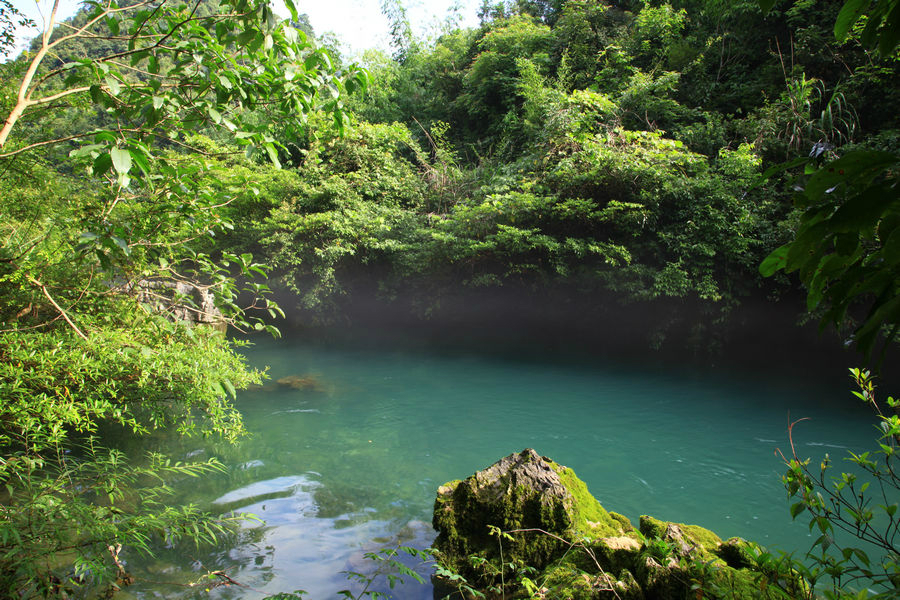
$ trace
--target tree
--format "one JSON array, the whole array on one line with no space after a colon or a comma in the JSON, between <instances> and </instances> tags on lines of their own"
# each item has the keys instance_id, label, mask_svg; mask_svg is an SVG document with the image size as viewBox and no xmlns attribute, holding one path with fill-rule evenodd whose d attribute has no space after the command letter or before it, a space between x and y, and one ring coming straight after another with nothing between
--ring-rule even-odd
<instances>
[{"instance_id":1,"label":"tree","mask_svg":"<svg viewBox=\"0 0 900 600\"><path fill-rule=\"evenodd\" d=\"M14 43L15 31L17 27L24 27L33 26L33 21L24 16L9 0L0 0L0 54L7 56Z\"/></svg>"},{"instance_id":2,"label":"tree","mask_svg":"<svg viewBox=\"0 0 900 600\"><path fill-rule=\"evenodd\" d=\"M862 20L864 24L862 29L861 40L865 45L876 48L881 55L887 56L895 49L900 41L900 0L845 0L841 9L835 21L834 28L835 37L842 42L846 39L856 24ZM773 8L778 0L758 0L760 7L767 12Z\"/></svg>"},{"instance_id":3,"label":"tree","mask_svg":"<svg viewBox=\"0 0 900 600\"><path fill-rule=\"evenodd\" d=\"M187 325L176 316L208 311L194 292L211 295L226 324L267 328L266 322L249 320L236 301L241 290L263 296L267 286L243 278L266 273L249 255L204 254L202 241L231 226L221 209L251 186L238 182L224 190L205 179L210 144L196 132L214 132L256 157L278 163L283 136L300 135L308 113L324 107L339 128L345 123L340 94L366 84L365 72L352 67L338 73L325 52L313 48L304 34L278 19L265 0L112 2L90 0L73 20L56 24L58 1L31 52L3 66L5 120L0 133L0 393L0 483L5 491L0 506L0 587L19 597L65 596L129 583L118 553L122 545L149 552L152 539L211 541L228 525L191 507L166 507L167 480L222 468L215 462L181 466L155 456L130 467L119 451L102 449L97 436L101 424L140 434L165 426L177 426L180 432L212 434L232 439L243 433L240 414L231 403L237 389L260 380L219 331ZM252 305L276 316L278 306L259 299ZM300 19L291 1L287 1L293 20ZM55 118L78 116L59 126Z\"/></svg>"},{"instance_id":4,"label":"tree","mask_svg":"<svg viewBox=\"0 0 900 600\"><path fill-rule=\"evenodd\" d=\"M794 239L772 252L759 267L762 275L770 276L779 270L796 271L807 290L807 310L824 312L822 326L831 323L841 327L854 322L853 312L862 313L851 340L870 358L880 337L884 337L879 366L900 332L900 182L897 176L900 156L891 152L852 149L835 158L833 145L823 141L814 144L809 156L770 169L767 175L803 165L805 174L795 182L795 205L803 210ZM807 556L814 566L804 571L812 584L825 575L830 580L832 597L866 597L873 588L877 597L896 597L900 570L896 495L900 486L895 465L900 434L900 404L889 396L884 411L876 399L874 382L868 370L850 369L858 390L853 394L872 408L877 415L879 436L873 450L846 457L851 467L835 476L831 459L827 454L818 469L810 468L810 460L799 457L791 437L791 454L784 459L788 469L783 480L792 499L791 514L794 519L807 511L810 531L820 532ZM893 52L900 40L900 1L846 0L837 16L834 33L842 41L856 22L867 17L860 40L885 56ZM861 583L865 588L858 594L849 587ZM759 0L765 10L775 2Z\"/></svg>"}]
</instances>

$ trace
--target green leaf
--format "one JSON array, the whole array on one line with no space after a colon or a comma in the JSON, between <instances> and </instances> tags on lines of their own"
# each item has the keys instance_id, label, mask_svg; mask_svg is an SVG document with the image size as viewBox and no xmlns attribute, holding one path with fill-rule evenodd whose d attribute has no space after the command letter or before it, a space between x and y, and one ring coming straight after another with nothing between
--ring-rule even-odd
<instances>
[{"instance_id":1,"label":"green leaf","mask_svg":"<svg viewBox=\"0 0 900 600\"><path fill-rule=\"evenodd\" d=\"M840 185L852 183L866 185L877 175L897 163L897 156L889 152L867 151L851 151L840 158L825 165L812 176L807 183L805 190L805 195L814 202L820 200L825 194L830 192Z\"/></svg>"},{"instance_id":2,"label":"green leaf","mask_svg":"<svg viewBox=\"0 0 900 600\"><path fill-rule=\"evenodd\" d=\"M89 91L92 101L98 104L104 104L105 98L100 85L95 84L90 86Z\"/></svg>"},{"instance_id":3,"label":"green leaf","mask_svg":"<svg viewBox=\"0 0 900 600\"><path fill-rule=\"evenodd\" d=\"M238 45L243 46L248 46L251 41L258 35L257 31L252 29L243 32L237 36Z\"/></svg>"},{"instance_id":4,"label":"green leaf","mask_svg":"<svg viewBox=\"0 0 900 600\"><path fill-rule=\"evenodd\" d=\"M129 246L125 240L119 237L115 236L110 236L110 240L117 246L122 250L125 255L130 255L131 251Z\"/></svg>"},{"instance_id":5,"label":"green leaf","mask_svg":"<svg viewBox=\"0 0 900 600\"><path fill-rule=\"evenodd\" d=\"M147 154L141 149L130 149L131 157L133 161L141 170L146 175L150 175L150 166Z\"/></svg>"},{"instance_id":6,"label":"green leaf","mask_svg":"<svg viewBox=\"0 0 900 600\"><path fill-rule=\"evenodd\" d=\"M836 232L857 232L864 228L873 230L880 220L885 211L896 202L896 198L889 187L885 185L873 185L847 200L828 220L830 228Z\"/></svg>"},{"instance_id":7,"label":"green leaf","mask_svg":"<svg viewBox=\"0 0 900 600\"><path fill-rule=\"evenodd\" d=\"M852 548L853 553L860 562L868 567L870 564L870 560L866 553L862 550L858 548Z\"/></svg>"},{"instance_id":8,"label":"green leaf","mask_svg":"<svg viewBox=\"0 0 900 600\"><path fill-rule=\"evenodd\" d=\"M806 157L801 157L790 161L776 165L767 169L751 187L750 189L754 189L762 185L773 176L777 174L786 172L798 166L805 165L810 162L810 159Z\"/></svg>"},{"instance_id":9,"label":"green leaf","mask_svg":"<svg viewBox=\"0 0 900 600\"><path fill-rule=\"evenodd\" d=\"M105 82L112 96L118 96L121 91L121 85L118 79L111 75L105 76Z\"/></svg>"},{"instance_id":10,"label":"green leaf","mask_svg":"<svg viewBox=\"0 0 900 600\"><path fill-rule=\"evenodd\" d=\"M131 154L128 149L114 147L110 149L110 155L113 166L118 173L122 174L126 174L130 171L132 164L132 159Z\"/></svg>"},{"instance_id":11,"label":"green leaf","mask_svg":"<svg viewBox=\"0 0 900 600\"><path fill-rule=\"evenodd\" d=\"M882 56L888 57L900 42L900 2L895 2L894 8L885 20L884 25L880 30L879 51Z\"/></svg>"},{"instance_id":12,"label":"green leaf","mask_svg":"<svg viewBox=\"0 0 900 600\"><path fill-rule=\"evenodd\" d=\"M785 268L788 254L791 244L786 244L776 249L765 258L759 267L759 273L765 277L769 277L779 270Z\"/></svg>"},{"instance_id":13,"label":"green leaf","mask_svg":"<svg viewBox=\"0 0 900 600\"><path fill-rule=\"evenodd\" d=\"M106 24L109 29L112 36L118 36L120 29L120 25L118 20L114 18L106 18Z\"/></svg>"},{"instance_id":14,"label":"green leaf","mask_svg":"<svg viewBox=\"0 0 900 600\"><path fill-rule=\"evenodd\" d=\"M868 7L871 0L847 0L841 9L835 22L834 29L835 38L840 42L844 41L852 27Z\"/></svg>"},{"instance_id":15,"label":"green leaf","mask_svg":"<svg viewBox=\"0 0 900 600\"><path fill-rule=\"evenodd\" d=\"M270 143L265 143L264 147L270 159L275 167L279 169L281 168L281 164L276 150L274 144Z\"/></svg>"},{"instance_id":16,"label":"green leaf","mask_svg":"<svg viewBox=\"0 0 900 600\"><path fill-rule=\"evenodd\" d=\"M107 172L112 166L111 156L109 152L101 152L95 159L92 166L93 176L101 176Z\"/></svg>"},{"instance_id":17,"label":"green leaf","mask_svg":"<svg viewBox=\"0 0 900 600\"><path fill-rule=\"evenodd\" d=\"M71 150L69 156L74 158L87 156L96 157L97 153L97 150L107 148L106 144L90 144Z\"/></svg>"},{"instance_id":18,"label":"green leaf","mask_svg":"<svg viewBox=\"0 0 900 600\"><path fill-rule=\"evenodd\" d=\"M292 21L298 21L299 17L298 12L294 3L293 0L284 0L284 3L290 14Z\"/></svg>"}]
</instances>

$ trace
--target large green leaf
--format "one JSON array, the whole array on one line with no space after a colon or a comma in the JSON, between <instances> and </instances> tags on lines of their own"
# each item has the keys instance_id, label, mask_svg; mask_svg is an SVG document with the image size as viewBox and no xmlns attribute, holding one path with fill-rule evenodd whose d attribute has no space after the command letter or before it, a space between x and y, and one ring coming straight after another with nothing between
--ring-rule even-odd
<instances>
[{"instance_id":1,"label":"large green leaf","mask_svg":"<svg viewBox=\"0 0 900 600\"><path fill-rule=\"evenodd\" d=\"M847 0L839 13L834 26L834 33L837 40L843 42L846 38L851 28L862 15L872 1L870 0Z\"/></svg>"},{"instance_id":2,"label":"large green leaf","mask_svg":"<svg viewBox=\"0 0 900 600\"><path fill-rule=\"evenodd\" d=\"M779 247L768 255L759 266L759 272L765 277L769 277L779 270L785 268L788 254L790 247L790 243Z\"/></svg>"},{"instance_id":3,"label":"large green leaf","mask_svg":"<svg viewBox=\"0 0 900 600\"><path fill-rule=\"evenodd\" d=\"M897 197L891 194L891 190L888 186L876 184L867 188L857 195L852 197L839 207L828 221L831 229L836 232L857 232L864 229L873 231L884 213L894 204L898 201Z\"/></svg>"},{"instance_id":4,"label":"large green leaf","mask_svg":"<svg viewBox=\"0 0 900 600\"><path fill-rule=\"evenodd\" d=\"M130 171L132 164L132 159L131 154L128 149L114 147L110 149L110 154L112 165L119 174L126 174Z\"/></svg>"},{"instance_id":5,"label":"large green leaf","mask_svg":"<svg viewBox=\"0 0 900 600\"><path fill-rule=\"evenodd\" d=\"M864 186L886 169L897 163L898 159L897 155L888 152L870 151L854 151L820 168L807 182L804 193L809 200L813 202L820 201L826 193L830 193L842 185L851 184Z\"/></svg>"}]
</instances>

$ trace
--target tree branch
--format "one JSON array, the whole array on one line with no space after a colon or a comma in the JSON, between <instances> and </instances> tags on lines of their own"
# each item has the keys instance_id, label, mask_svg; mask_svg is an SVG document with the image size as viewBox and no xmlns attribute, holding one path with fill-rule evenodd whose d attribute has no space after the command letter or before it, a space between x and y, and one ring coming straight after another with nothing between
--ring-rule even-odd
<instances>
[{"instance_id":1,"label":"tree branch","mask_svg":"<svg viewBox=\"0 0 900 600\"><path fill-rule=\"evenodd\" d=\"M57 309L60 314L75 332L78 336L87 341L88 339L86 335L81 331L69 317L65 311L51 296L45 285L32 277L29 277L29 281L40 288L44 295L53 306Z\"/></svg>"}]
</instances>

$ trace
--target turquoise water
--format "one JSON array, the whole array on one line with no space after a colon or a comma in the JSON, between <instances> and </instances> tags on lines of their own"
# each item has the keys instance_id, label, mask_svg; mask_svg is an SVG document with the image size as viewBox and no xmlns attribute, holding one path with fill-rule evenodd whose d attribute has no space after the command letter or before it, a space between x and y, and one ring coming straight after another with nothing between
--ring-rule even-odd
<instances>
[{"instance_id":1,"label":"turquoise water","mask_svg":"<svg viewBox=\"0 0 900 600\"><path fill-rule=\"evenodd\" d=\"M808 381L780 381L758 375L632 366L518 355L391 345L319 342L298 336L277 341L261 337L246 353L253 365L269 365L272 381L293 375L304 378L299 389L277 384L241 393L238 402L252 436L235 447L205 445L202 441L169 450L189 459L217 456L228 465L229 474L186 482L178 498L220 511L246 511L261 517L214 551L163 549L154 561L130 560L140 580L127 594L138 598L259 598L266 594L303 589L310 598L330 598L351 585L341 571L373 572L374 564L362 554L399 543L424 549L434 537L429 521L436 488L447 480L465 477L507 454L530 447L574 469L604 506L636 521L640 514L706 526L724 537L743 536L769 546L803 553L813 540L804 524L790 522L777 449L787 450L787 425L793 418L812 417L794 430L799 453L814 457L863 450L872 437L872 416L852 403L848 386L818 384L811 372ZM185 587L209 571L221 569L242 586ZM430 586L411 583L392 590L396 598L430 598Z\"/></svg>"}]
</instances>

